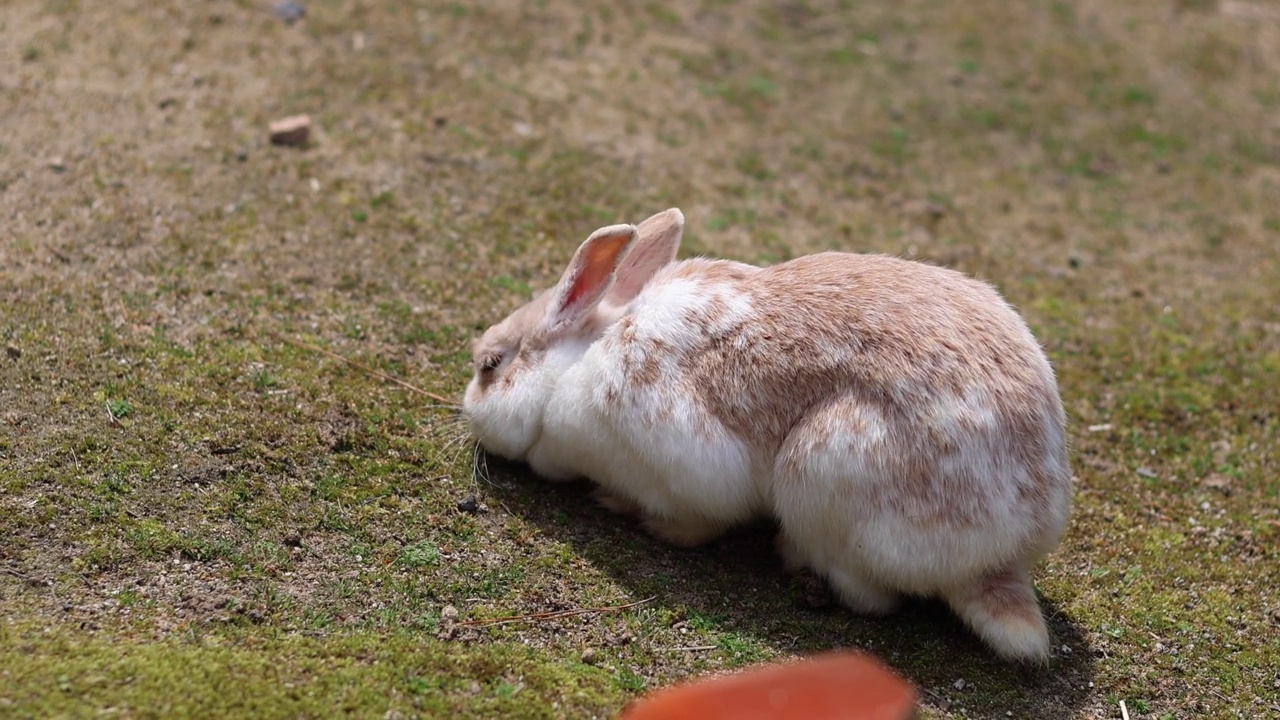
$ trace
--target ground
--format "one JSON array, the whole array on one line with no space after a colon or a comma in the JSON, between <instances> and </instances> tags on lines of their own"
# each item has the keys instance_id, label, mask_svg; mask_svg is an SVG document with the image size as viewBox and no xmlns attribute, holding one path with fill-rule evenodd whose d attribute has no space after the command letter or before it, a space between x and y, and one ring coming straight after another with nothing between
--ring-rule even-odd
<instances>
[{"instance_id":1,"label":"ground","mask_svg":"<svg viewBox=\"0 0 1280 720\"><path fill-rule=\"evenodd\" d=\"M751 1L448 3L435 0L314 0L289 24L263 2L11 0L0 7L0 668L0 714L19 716L300 716L609 717L641 692L694 676L841 646L872 651L921 688L925 717L1121 717L1179 718L1280 716L1280 6L1262 0L777 2ZM699 551L672 550L592 504L586 486L552 486L496 461L477 477L466 432L452 407L312 348L327 350L455 402L468 379L470 339L556 277L578 243L593 229L672 206L689 217L684 252L766 263L821 249L883 252L951 266L993 282L1020 308L1055 364L1071 422L1077 506L1064 544L1034 572L1056 646L1047 667L1018 668L995 659L939 604L922 600L883 620L808 606L815 589L787 576L771 549L769 527L748 528ZM312 141L302 149L270 145L267 124L297 112L312 116ZM468 620L634 604L620 610L479 626Z\"/></svg>"}]
</instances>

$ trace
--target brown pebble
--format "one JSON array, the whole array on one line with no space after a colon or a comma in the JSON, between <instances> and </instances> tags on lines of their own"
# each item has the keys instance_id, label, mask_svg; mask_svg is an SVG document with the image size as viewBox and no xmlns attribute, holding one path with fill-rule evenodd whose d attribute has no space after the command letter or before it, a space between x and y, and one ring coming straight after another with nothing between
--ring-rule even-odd
<instances>
[{"instance_id":1,"label":"brown pebble","mask_svg":"<svg viewBox=\"0 0 1280 720\"><path fill-rule=\"evenodd\" d=\"M589 665L592 665L596 663L598 659L598 655L595 649L591 648L587 648L582 653L582 662Z\"/></svg>"},{"instance_id":2,"label":"brown pebble","mask_svg":"<svg viewBox=\"0 0 1280 720\"><path fill-rule=\"evenodd\" d=\"M309 139L311 121L308 115L298 115L281 119L271 123L269 129L270 142L277 145L292 146L298 146L305 145Z\"/></svg>"}]
</instances>

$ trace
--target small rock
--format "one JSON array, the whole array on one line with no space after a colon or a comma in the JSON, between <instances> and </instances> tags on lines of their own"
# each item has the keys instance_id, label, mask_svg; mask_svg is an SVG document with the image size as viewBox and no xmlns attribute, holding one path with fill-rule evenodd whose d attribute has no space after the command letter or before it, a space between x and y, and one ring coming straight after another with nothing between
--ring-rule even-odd
<instances>
[{"instance_id":1,"label":"small rock","mask_svg":"<svg viewBox=\"0 0 1280 720\"><path fill-rule=\"evenodd\" d=\"M306 14L305 6L300 3L288 0L276 4L273 8L273 13L281 20L290 25L304 18Z\"/></svg>"},{"instance_id":2,"label":"small rock","mask_svg":"<svg viewBox=\"0 0 1280 720\"><path fill-rule=\"evenodd\" d=\"M284 118L271 123L269 127L269 137L272 144L295 147L305 145L309 140L311 121L308 115L297 115Z\"/></svg>"},{"instance_id":3,"label":"small rock","mask_svg":"<svg viewBox=\"0 0 1280 720\"><path fill-rule=\"evenodd\" d=\"M9 358L13 360L16 360L20 358L22 354L21 350L17 347L9 344L6 348L6 353Z\"/></svg>"},{"instance_id":4,"label":"small rock","mask_svg":"<svg viewBox=\"0 0 1280 720\"><path fill-rule=\"evenodd\" d=\"M1158 474L1153 469L1143 466L1136 469L1136 474L1142 477L1150 479L1158 477Z\"/></svg>"},{"instance_id":5,"label":"small rock","mask_svg":"<svg viewBox=\"0 0 1280 720\"><path fill-rule=\"evenodd\" d=\"M454 622L458 617L459 613L455 606L447 605L441 609L441 620L447 622Z\"/></svg>"},{"instance_id":6,"label":"small rock","mask_svg":"<svg viewBox=\"0 0 1280 720\"><path fill-rule=\"evenodd\" d=\"M589 665L594 665L599 659L597 651L592 648L587 648L582 653L582 662Z\"/></svg>"},{"instance_id":7,"label":"small rock","mask_svg":"<svg viewBox=\"0 0 1280 720\"><path fill-rule=\"evenodd\" d=\"M1232 489L1233 481L1231 477L1221 473L1211 473L1210 475L1202 479L1201 483L1204 487L1224 492L1224 494L1230 494L1230 490Z\"/></svg>"},{"instance_id":8,"label":"small rock","mask_svg":"<svg viewBox=\"0 0 1280 720\"><path fill-rule=\"evenodd\" d=\"M47 164L50 169L56 172L64 172L68 167L62 157L54 157L49 160Z\"/></svg>"},{"instance_id":9,"label":"small rock","mask_svg":"<svg viewBox=\"0 0 1280 720\"><path fill-rule=\"evenodd\" d=\"M966 686L966 682L962 679L958 679L952 686L957 690L964 690Z\"/></svg>"},{"instance_id":10,"label":"small rock","mask_svg":"<svg viewBox=\"0 0 1280 720\"><path fill-rule=\"evenodd\" d=\"M1069 645L1061 645L1060 651L1062 655L1071 655L1073 651Z\"/></svg>"},{"instance_id":11,"label":"small rock","mask_svg":"<svg viewBox=\"0 0 1280 720\"><path fill-rule=\"evenodd\" d=\"M462 501L458 502L456 506L459 511L470 513L476 513L480 511L480 506L475 495L471 494L466 497Z\"/></svg>"},{"instance_id":12,"label":"small rock","mask_svg":"<svg viewBox=\"0 0 1280 720\"><path fill-rule=\"evenodd\" d=\"M1118 167L1117 163L1112 158L1105 156L1101 156L1093 159L1085 166L1086 174L1096 177L1108 176L1113 174L1117 171Z\"/></svg>"}]
</instances>

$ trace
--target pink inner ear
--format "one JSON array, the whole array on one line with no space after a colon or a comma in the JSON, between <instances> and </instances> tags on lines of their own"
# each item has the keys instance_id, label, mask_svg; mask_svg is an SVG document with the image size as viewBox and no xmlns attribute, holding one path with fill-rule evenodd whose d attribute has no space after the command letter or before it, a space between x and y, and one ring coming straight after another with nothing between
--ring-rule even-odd
<instances>
[{"instance_id":1,"label":"pink inner ear","mask_svg":"<svg viewBox=\"0 0 1280 720\"><path fill-rule=\"evenodd\" d=\"M575 307L582 299L587 294L589 278L585 274L575 279L564 300L564 307L568 308Z\"/></svg>"},{"instance_id":2,"label":"pink inner ear","mask_svg":"<svg viewBox=\"0 0 1280 720\"><path fill-rule=\"evenodd\" d=\"M610 278L617 265L618 258L632 238L628 235L619 235L614 237L604 238L585 249L581 271L573 280L563 304L564 308L575 308L585 299L598 294Z\"/></svg>"}]
</instances>

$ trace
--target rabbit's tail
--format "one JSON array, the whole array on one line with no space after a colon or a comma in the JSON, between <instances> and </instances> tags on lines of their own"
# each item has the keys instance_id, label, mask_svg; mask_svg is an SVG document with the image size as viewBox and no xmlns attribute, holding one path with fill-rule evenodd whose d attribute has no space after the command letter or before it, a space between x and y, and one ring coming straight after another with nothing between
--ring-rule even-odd
<instances>
[{"instance_id":1,"label":"rabbit's tail","mask_svg":"<svg viewBox=\"0 0 1280 720\"><path fill-rule=\"evenodd\" d=\"M1013 660L1039 662L1047 662L1050 646L1048 632L1028 571L1024 569L1012 569L985 575L975 583L944 593L945 598L953 609L973 630L1003 657Z\"/></svg>"}]
</instances>

